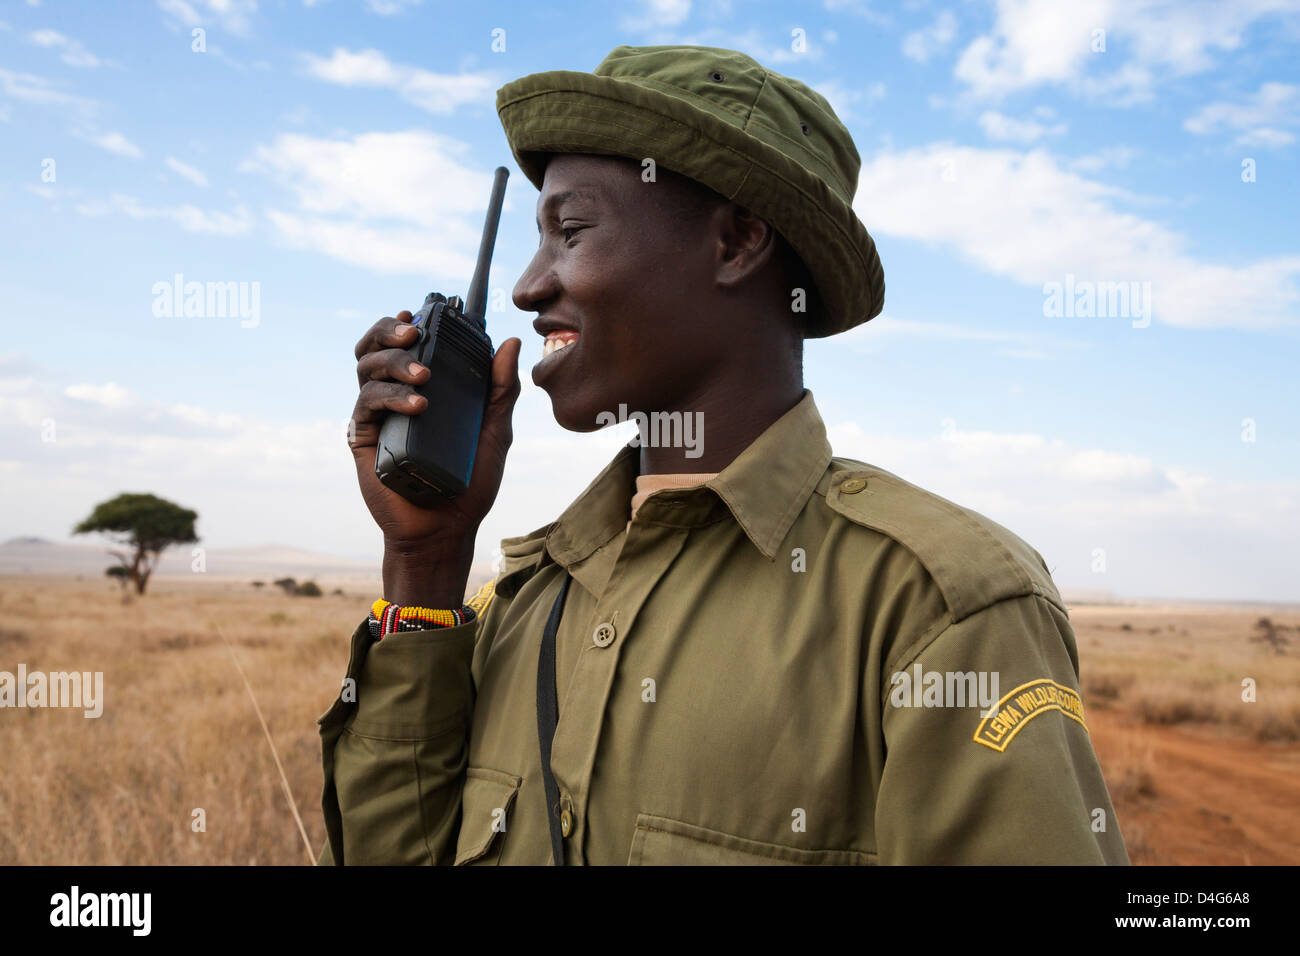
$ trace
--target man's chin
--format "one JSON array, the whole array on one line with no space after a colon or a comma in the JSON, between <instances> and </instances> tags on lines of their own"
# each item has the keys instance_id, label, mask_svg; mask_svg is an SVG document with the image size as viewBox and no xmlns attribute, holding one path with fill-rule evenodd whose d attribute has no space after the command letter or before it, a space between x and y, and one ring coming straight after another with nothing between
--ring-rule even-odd
<instances>
[{"instance_id":1,"label":"man's chin","mask_svg":"<svg viewBox=\"0 0 1300 956\"><path fill-rule=\"evenodd\" d=\"M589 398L576 396L570 393L557 393L544 388L551 399L553 415L558 425L569 431L584 433L594 432L604 427L606 423L599 417L602 410L598 403L592 402Z\"/></svg>"}]
</instances>

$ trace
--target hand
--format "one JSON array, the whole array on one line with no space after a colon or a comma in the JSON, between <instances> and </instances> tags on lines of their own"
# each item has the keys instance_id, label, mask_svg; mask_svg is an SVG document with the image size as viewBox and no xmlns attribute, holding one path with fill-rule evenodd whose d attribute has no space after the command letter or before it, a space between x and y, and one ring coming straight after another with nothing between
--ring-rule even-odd
<instances>
[{"instance_id":1,"label":"hand","mask_svg":"<svg viewBox=\"0 0 1300 956\"><path fill-rule=\"evenodd\" d=\"M384 535L388 551L417 553L446 547L455 550L467 534L471 543L479 525L494 503L502 478L506 457L513 439L512 412L521 390L518 369L521 340L513 337L500 344L492 361L491 383L468 489L452 500L440 500L429 510L413 504L383 484L375 474L377 443L381 426L388 414L439 414L411 387L428 381L431 370L414 362L406 351L419 336L408 310L393 317L382 318L367 331L355 348L360 393L353 412L349 440L364 501Z\"/></svg>"}]
</instances>

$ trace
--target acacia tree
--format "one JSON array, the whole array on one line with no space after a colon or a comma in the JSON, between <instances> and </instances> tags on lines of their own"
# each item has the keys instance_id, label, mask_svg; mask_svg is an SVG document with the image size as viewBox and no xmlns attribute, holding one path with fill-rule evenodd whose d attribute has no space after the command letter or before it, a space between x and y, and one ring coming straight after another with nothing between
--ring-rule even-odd
<instances>
[{"instance_id":1,"label":"acacia tree","mask_svg":"<svg viewBox=\"0 0 1300 956\"><path fill-rule=\"evenodd\" d=\"M117 539L123 549L109 551L120 562L125 574L135 586L137 594L142 594L163 550L172 545L197 541L194 525L198 513L151 494L125 494L97 505L89 516L74 528L73 534L100 532Z\"/></svg>"}]
</instances>

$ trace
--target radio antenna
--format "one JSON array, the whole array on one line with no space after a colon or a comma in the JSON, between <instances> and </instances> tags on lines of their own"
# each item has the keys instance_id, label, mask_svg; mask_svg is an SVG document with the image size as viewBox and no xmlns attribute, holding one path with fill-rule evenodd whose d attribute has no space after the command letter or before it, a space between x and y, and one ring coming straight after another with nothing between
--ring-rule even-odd
<instances>
[{"instance_id":1,"label":"radio antenna","mask_svg":"<svg viewBox=\"0 0 1300 956\"><path fill-rule=\"evenodd\" d=\"M493 184L476 264L468 295L465 315L481 327L485 327L485 310L490 267L504 195L504 190L509 173L505 166L495 169Z\"/></svg>"}]
</instances>

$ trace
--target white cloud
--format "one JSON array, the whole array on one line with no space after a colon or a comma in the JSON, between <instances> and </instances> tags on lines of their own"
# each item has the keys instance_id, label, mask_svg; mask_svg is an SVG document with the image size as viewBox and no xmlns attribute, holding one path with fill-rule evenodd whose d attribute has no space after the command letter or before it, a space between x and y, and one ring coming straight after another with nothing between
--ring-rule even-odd
<instances>
[{"instance_id":1,"label":"white cloud","mask_svg":"<svg viewBox=\"0 0 1300 956\"><path fill-rule=\"evenodd\" d=\"M142 158L144 154L137 146L121 133L116 131L111 131L106 133L97 135L91 134L79 134L83 138L106 151L129 158L138 159Z\"/></svg>"},{"instance_id":2,"label":"white cloud","mask_svg":"<svg viewBox=\"0 0 1300 956\"><path fill-rule=\"evenodd\" d=\"M1294 133L1289 133L1285 130L1275 130L1268 126L1261 126L1254 130L1249 130L1235 140L1243 146L1263 146L1272 150L1281 146L1288 146L1296 140Z\"/></svg>"},{"instance_id":3,"label":"white cloud","mask_svg":"<svg viewBox=\"0 0 1300 956\"><path fill-rule=\"evenodd\" d=\"M304 55L308 75L341 86L386 89L394 91L406 102L433 114L450 114L462 105L492 101L498 83L487 73L438 74L418 67L392 63L382 52L370 48L353 53L343 48L335 48L329 60L310 54Z\"/></svg>"},{"instance_id":4,"label":"white cloud","mask_svg":"<svg viewBox=\"0 0 1300 956\"><path fill-rule=\"evenodd\" d=\"M1049 127L1032 120L1018 120L996 111L986 111L979 116L979 124L988 138L995 141L1010 141L1025 144L1030 144L1046 136L1060 135L1065 133L1067 129L1066 123L1059 123Z\"/></svg>"},{"instance_id":5,"label":"white cloud","mask_svg":"<svg viewBox=\"0 0 1300 956\"><path fill-rule=\"evenodd\" d=\"M1203 135L1226 130L1239 130L1236 142L1243 145L1258 145L1268 147L1287 145L1295 141L1295 134L1276 128L1282 126L1300 126L1300 86L1268 81L1254 94L1246 97L1244 102L1236 103L1221 101L1209 104L1183 122L1184 128L1193 134Z\"/></svg>"},{"instance_id":6,"label":"white cloud","mask_svg":"<svg viewBox=\"0 0 1300 956\"><path fill-rule=\"evenodd\" d=\"M52 81L35 75L15 72L0 68L0 91L4 96L15 100L40 106L66 107L82 115L91 115L97 108L93 100L59 90Z\"/></svg>"},{"instance_id":7,"label":"white cloud","mask_svg":"<svg viewBox=\"0 0 1300 956\"><path fill-rule=\"evenodd\" d=\"M427 131L361 134L352 139L321 139L299 134L281 134L271 145L258 147L253 158L240 169L267 173L295 196L297 210L271 210L267 215L282 237L295 247L315 249L334 258L385 273L428 273L431 269L444 275L469 277L479 239L483 204L489 192L491 176L465 165L470 151L465 143Z\"/></svg>"},{"instance_id":8,"label":"white cloud","mask_svg":"<svg viewBox=\"0 0 1300 956\"><path fill-rule=\"evenodd\" d=\"M741 51L763 65L772 68L792 63L804 64L822 61L825 48L811 37L806 37L806 46L800 52L794 49L794 36L788 33L782 42L772 43L783 33L751 27L742 34L733 26L707 26L693 32L682 34L670 28L648 29L641 41L648 44L693 45L715 47ZM803 74L797 70L790 70L792 74L802 78Z\"/></svg>"},{"instance_id":9,"label":"white cloud","mask_svg":"<svg viewBox=\"0 0 1300 956\"><path fill-rule=\"evenodd\" d=\"M868 106L886 97L886 88L883 82L877 81L860 88L849 88L836 79L812 85L813 89L826 98L837 117L844 123L856 118L855 104L862 103Z\"/></svg>"},{"instance_id":10,"label":"white cloud","mask_svg":"<svg viewBox=\"0 0 1300 956\"><path fill-rule=\"evenodd\" d=\"M70 38L52 29L41 29L28 33L29 42L42 47L61 50L60 58L65 64L80 68L94 68L105 64L105 62L85 48L81 42Z\"/></svg>"},{"instance_id":11,"label":"white cloud","mask_svg":"<svg viewBox=\"0 0 1300 956\"><path fill-rule=\"evenodd\" d=\"M623 17L620 25L623 30L640 31L676 27L687 19L691 10L691 0L640 0L634 5L641 11L639 15Z\"/></svg>"},{"instance_id":12,"label":"white cloud","mask_svg":"<svg viewBox=\"0 0 1300 956\"><path fill-rule=\"evenodd\" d=\"M228 431L244 427L246 421L237 415L226 413L212 413L200 407L184 404L175 404L168 409L169 413L179 420L191 425Z\"/></svg>"},{"instance_id":13,"label":"white cloud","mask_svg":"<svg viewBox=\"0 0 1300 956\"><path fill-rule=\"evenodd\" d=\"M976 37L961 55L954 73L978 95L995 98L1014 90L1043 83L1062 83L1075 80L1080 75L1086 57L1090 55L1088 43L1093 29L1104 25L1110 8L1110 0L1081 0L1064 4L1041 0L998 0L996 19L992 33Z\"/></svg>"},{"instance_id":14,"label":"white cloud","mask_svg":"<svg viewBox=\"0 0 1300 956\"><path fill-rule=\"evenodd\" d=\"M902 46L903 55L923 64L932 58L946 51L956 37L957 23L955 16L948 10L940 12L934 23L924 29L909 33L904 39Z\"/></svg>"},{"instance_id":15,"label":"white cloud","mask_svg":"<svg viewBox=\"0 0 1300 956\"><path fill-rule=\"evenodd\" d=\"M874 0L823 0L823 6L828 12L835 13L845 12L853 14L879 26L887 26L891 24L891 18L886 14L878 13L874 8Z\"/></svg>"},{"instance_id":16,"label":"white cloud","mask_svg":"<svg viewBox=\"0 0 1300 956\"><path fill-rule=\"evenodd\" d=\"M1300 255L1276 256L1241 265L1221 265L1192 256L1184 235L1121 208L1126 193L1071 172L1044 150L1021 152L935 144L901 152L882 152L863 166L855 208L872 233L948 246L988 272L1030 286L1064 282L1068 274L1089 282L1151 282L1154 319L1172 325L1195 327L1262 327L1295 324L1300 317ZM1053 319L1045 321L1120 321L1124 319Z\"/></svg>"},{"instance_id":17,"label":"white cloud","mask_svg":"<svg viewBox=\"0 0 1300 956\"><path fill-rule=\"evenodd\" d=\"M1279 17L1293 19L1300 7L1296 0L1237 0L1231 4L1205 0L1082 0L997 0L995 21L990 32L973 39L960 56L954 73L975 98L996 99L1016 91L1044 85L1062 86L1081 95L1122 105L1150 98L1153 86L1166 77L1194 74L1213 67L1217 54L1240 49L1246 31L1257 21ZM1093 52L1095 30L1105 31L1105 52Z\"/></svg>"},{"instance_id":18,"label":"white cloud","mask_svg":"<svg viewBox=\"0 0 1300 956\"><path fill-rule=\"evenodd\" d=\"M1017 434L963 429L961 422L937 423L933 436L919 437L867 431L854 422L827 423L834 454L868 462L1005 525L1040 552L1062 588L1107 588L1128 596L1300 600L1300 589L1291 570L1293 543L1300 530L1300 482L1225 480L1175 464L1161 463L1148 456L1078 445L1032 433ZM1092 564L1096 548L1103 548L1108 566L1105 574L1093 574Z\"/></svg>"},{"instance_id":19,"label":"white cloud","mask_svg":"<svg viewBox=\"0 0 1300 956\"><path fill-rule=\"evenodd\" d=\"M0 379L0 437L5 448L5 495L0 510L0 524L8 531L60 538L97 502L121 490L145 490L194 508L200 512L200 532L207 541L266 542L266 528L274 528L280 541L345 554L377 550L381 539L357 494L355 471L345 444L345 422L351 407L346 395L338 395L341 407L336 418L297 419L289 424L232 415L216 409L154 401L114 384L52 387L47 376L11 390ZM40 514L14 507L15 502L41 500ZM336 513L338 519L322 529L319 514ZM52 427L51 441L40 437Z\"/></svg>"},{"instance_id":20,"label":"white cloud","mask_svg":"<svg viewBox=\"0 0 1300 956\"><path fill-rule=\"evenodd\" d=\"M1075 172L1084 173L1094 173L1107 168L1125 168L1141 151L1127 146L1103 147L1095 153L1077 157L1069 162L1069 168Z\"/></svg>"},{"instance_id":21,"label":"white cloud","mask_svg":"<svg viewBox=\"0 0 1300 956\"><path fill-rule=\"evenodd\" d=\"M183 162L171 156L167 156L164 161L166 166L178 175L196 185L201 187L205 187L209 184L206 175L198 169Z\"/></svg>"},{"instance_id":22,"label":"white cloud","mask_svg":"<svg viewBox=\"0 0 1300 956\"><path fill-rule=\"evenodd\" d=\"M123 194L113 194L106 200L93 200L78 204L75 208L78 213L88 216L101 216L116 212L124 214L136 220L167 219L189 232L229 236L241 235L249 232L253 219L245 206L239 205L230 213L218 210L207 211L188 204L152 207L144 205L135 197Z\"/></svg>"},{"instance_id":23,"label":"white cloud","mask_svg":"<svg viewBox=\"0 0 1300 956\"><path fill-rule=\"evenodd\" d=\"M935 322L896 318L886 313L869 323L857 326L837 336L837 341L844 346L875 351L890 339L895 337L916 338L935 341L979 342L1075 348L1085 347L1086 343L1067 340L1060 340L1041 335L987 327L982 325ZM1045 352L1023 349L1037 357L1045 357Z\"/></svg>"},{"instance_id":24,"label":"white cloud","mask_svg":"<svg viewBox=\"0 0 1300 956\"><path fill-rule=\"evenodd\" d=\"M408 8L420 5L423 0L366 0L367 9L376 14L383 16L391 16L399 14Z\"/></svg>"},{"instance_id":25,"label":"white cloud","mask_svg":"<svg viewBox=\"0 0 1300 956\"><path fill-rule=\"evenodd\" d=\"M1295 142L1296 136L1289 132L1267 127L1260 127L1243 133L1237 140L1238 144L1246 146L1262 146L1268 148L1276 148L1288 145Z\"/></svg>"},{"instance_id":26,"label":"white cloud","mask_svg":"<svg viewBox=\"0 0 1300 956\"><path fill-rule=\"evenodd\" d=\"M403 229L383 228L355 221L339 221L316 217L306 217L278 210L271 210L266 214L281 237L293 248L317 251L335 259L385 274L411 274L470 275L475 261L455 244L447 242L433 230L411 227Z\"/></svg>"},{"instance_id":27,"label":"white cloud","mask_svg":"<svg viewBox=\"0 0 1300 956\"><path fill-rule=\"evenodd\" d=\"M245 171L267 171L296 195L300 208L311 213L342 214L360 218L391 218L421 225L438 219L440 214L461 214L480 209L491 180L490 174L476 172L463 163L471 151L466 143L433 132L416 130L390 133L364 133L350 139L323 139L300 134L280 134L270 145L257 147L251 161L240 168Z\"/></svg>"},{"instance_id":28,"label":"white cloud","mask_svg":"<svg viewBox=\"0 0 1300 956\"><path fill-rule=\"evenodd\" d=\"M208 26L214 23L227 32L238 35L248 34L252 18L256 14L258 5L257 0L183 0L158 0L158 6L173 23L188 28L199 26Z\"/></svg>"},{"instance_id":29,"label":"white cloud","mask_svg":"<svg viewBox=\"0 0 1300 956\"><path fill-rule=\"evenodd\" d=\"M71 398L92 403L110 408L122 408L131 404L132 400L128 390L112 382L101 385L85 384L70 385L66 388L64 394Z\"/></svg>"}]
</instances>

